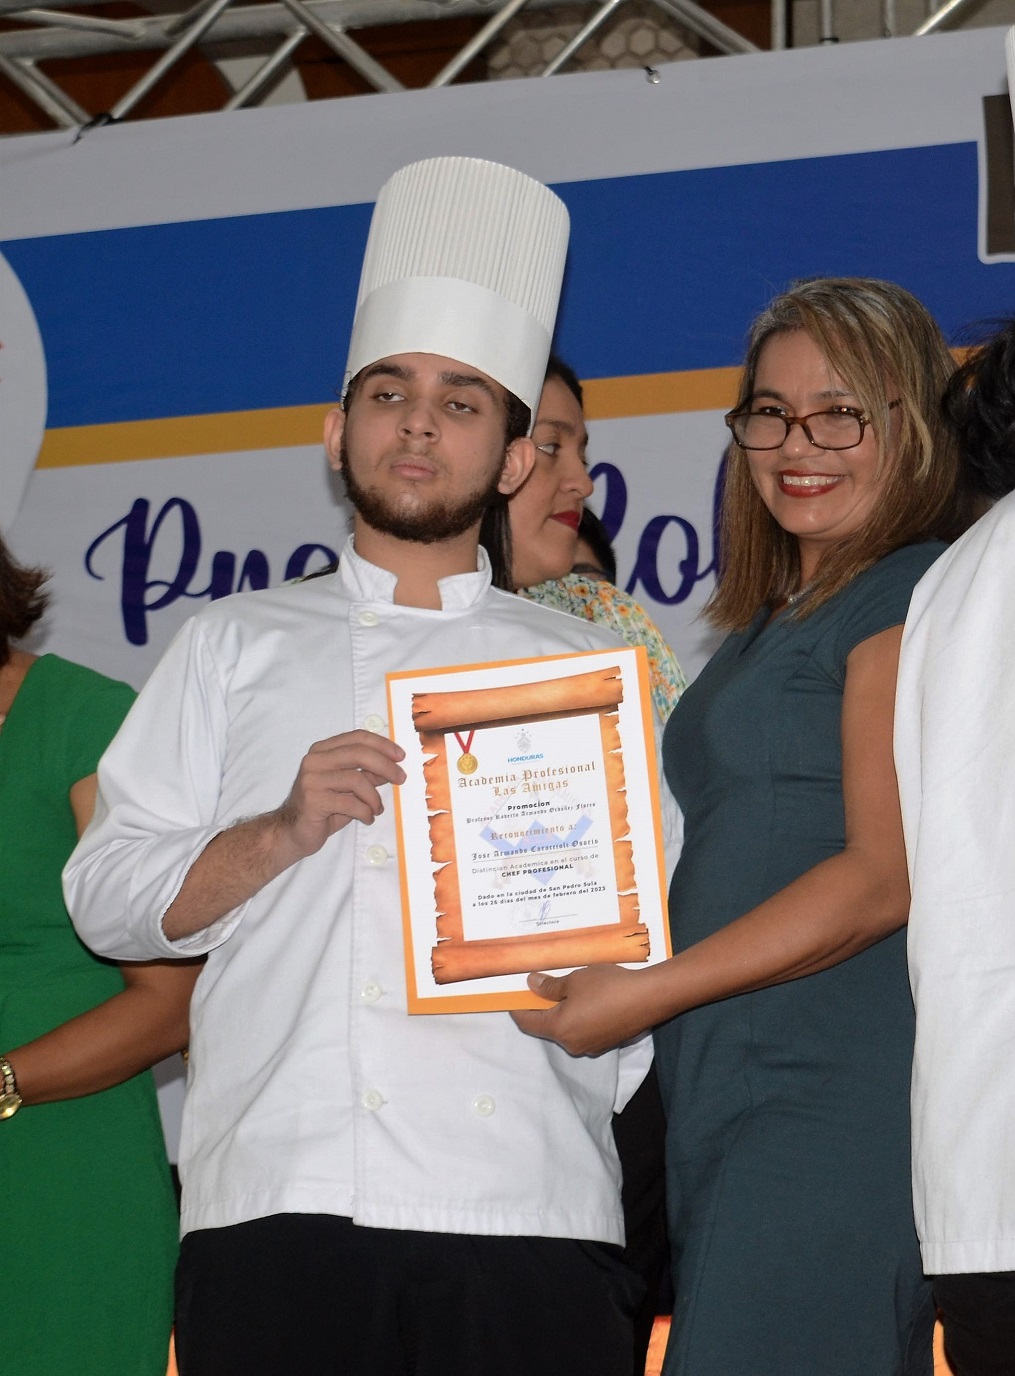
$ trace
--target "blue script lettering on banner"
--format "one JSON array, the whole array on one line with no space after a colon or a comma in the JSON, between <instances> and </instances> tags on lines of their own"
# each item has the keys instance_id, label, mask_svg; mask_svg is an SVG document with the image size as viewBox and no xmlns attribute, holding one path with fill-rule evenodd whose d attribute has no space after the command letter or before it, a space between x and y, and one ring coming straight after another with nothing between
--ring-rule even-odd
<instances>
[{"instance_id":1,"label":"blue script lettering on banner","mask_svg":"<svg viewBox=\"0 0 1015 1376\"><path fill-rule=\"evenodd\" d=\"M215 600L244 589L263 589L272 585L268 555L255 547L242 556L225 549L212 553L209 582L204 586L193 587L203 548L200 521L195 507L183 497L168 498L151 520L151 502L137 497L126 514L96 536L86 551L84 563L88 575L100 581L105 577L95 567L95 554L118 532L123 531L120 601L124 632L128 643L141 647L149 642L149 616L182 598ZM711 556L706 563L703 542L693 522L678 514L657 514L648 521L639 537L634 568L625 589L633 594L640 585L649 599L667 606L687 600L697 583L713 574L717 565L717 522L723 475L721 467L714 490ZM593 481L603 478L605 486L602 519L611 540L620 532L627 514L628 492L625 476L616 465L602 461L589 470ZM673 592L667 590L659 565L661 541L672 526L683 536L685 552L675 567L680 578ZM338 559L334 549L319 543L303 543L292 552L285 565L283 580L301 577L317 555L328 563ZM176 541L180 551L175 570L170 578L150 577L157 550L163 555L168 537ZM163 531L168 517L176 515L179 525Z\"/></svg>"},{"instance_id":2,"label":"blue script lettering on banner","mask_svg":"<svg viewBox=\"0 0 1015 1376\"><path fill-rule=\"evenodd\" d=\"M202 541L200 522L194 506L181 497L167 499L149 526L150 501L141 497L135 500L127 514L98 535L86 551L84 562L88 575L101 581L104 576L93 567L94 553L119 530L123 529L123 547L120 604L125 636L129 644L143 646L149 642L148 616L181 598L216 600L238 590L267 588L271 583L269 560L263 551L254 548L245 555L237 573L239 557L231 551L217 551L212 555L210 581L204 588L191 587L201 557ZM177 568L171 579L152 579L149 575L163 523L173 513L178 513L180 552ZM308 543L300 545L289 557L284 572L285 580L302 576L311 558L319 552L327 562L338 558L333 550L322 544ZM160 590L150 601L149 590Z\"/></svg>"},{"instance_id":3,"label":"blue script lettering on banner","mask_svg":"<svg viewBox=\"0 0 1015 1376\"><path fill-rule=\"evenodd\" d=\"M605 481L605 489L602 509L600 518L612 544L620 531L626 514L628 498L626 481L622 472L614 464L607 462L598 462L589 469L589 477L595 484L601 476Z\"/></svg>"},{"instance_id":4,"label":"blue script lettering on banner","mask_svg":"<svg viewBox=\"0 0 1015 1376\"><path fill-rule=\"evenodd\" d=\"M639 537L634 568L624 590L633 595L640 584L651 600L669 606L685 601L698 583L716 572L718 561L718 520L725 467L724 463L719 469L713 493L712 528L709 534L713 554L703 565L702 540L693 522L678 514L662 514L651 517ZM611 462L599 462L589 469L589 476L594 482L603 477L605 487L601 520L612 542L622 528L628 505L627 483L621 471ZM679 580L674 591L667 592L659 568L659 549L664 535L670 527L675 527L683 537L686 552L676 565Z\"/></svg>"}]
</instances>

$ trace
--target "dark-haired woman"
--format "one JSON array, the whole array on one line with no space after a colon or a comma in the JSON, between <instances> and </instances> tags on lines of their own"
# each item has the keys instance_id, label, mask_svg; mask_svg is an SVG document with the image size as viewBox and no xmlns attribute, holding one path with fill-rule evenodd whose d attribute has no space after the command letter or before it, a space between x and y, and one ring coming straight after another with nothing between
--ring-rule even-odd
<instances>
[{"instance_id":1,"label":"dark-haired woman","mask_svg":"<svg viewBox=\"0 0 1015 1376\"><path fill-rule=\"evenodd\" d=\"M642 607L598 569L594 575L574 569L582 525L592 513L584 510L584 502L593 490L586 463L587 434L581 383L567 363L551 354L531 434L537 451L534 469L519 490L487 511L479 538L491 557L493 584L566 613L608 627L627 642L646 648L653 701L661 723L665 723L687 682L676 657ZM616 568L606 532L598 522L601 553Z\"/></svg>"},{"instance_id":2,"label":"dark-haired woman","mask_svg":"<svg viewBox=\"0 0 1015 1376\"><path fill-rule=\"evenodd\" d=\"M953 366L940 332L917 300L893 285L859 278L797 283L754 323L740 397L728 421L733 434L723 512L723 567L710 616L731 635L677 705L663 746L667 780L686 818L685 845L669 891L675 958L641 972L603 966L533 983L559 1004L551 1011L515 1015L527 1030L556 1037L573 1052L595 1052L655 1024L659 1075L668 1110L667 1177L676 1302L665 1376L930 1376L933 1308L919 1253L912 1215L908 1109L913 1027L903 928L908 908L907 873L892 756L893 707L900 640L912 589L958 526L955 446L940 417L939 398Z\"/></svg>"},{"instance_id":3,"label":"dark-haired woman","mask_svg":"<svg viewBox=\"0 0 1015 1376\"><path fill-rule=\"evenodd\" d=\"M598 557L611 565L611 576L574 571L581 531L591 513L583 505L593 489L586 462L587 433L581 382L567 363L551 354L532 430L537 460L530 476L515 495L486 514L480 539L490 553L494 583L557 610L605 626L630 643L646 648L653 701L661 724L665 722L687 683L679 664L658 629L637 602L611 582L617 570L607 534L598 521ZM668 1261L663 1192L663 1146L665 1127L654 1066L622 1112L613 1118L614 1137L622 1167L627 1261L645 1283L645 1295L634 1317L634 1371L643 1371L655 1317L669 1308Z\"/></svg>"},{"instance_id":4,"label":"dark-haired woman","mask_svg":"<svg viewBox=\"0 0 1015 1376\"><path fill-rule=\"evenodd\" d=\"M90 956L74 934L60 891L61 868L92 812L97 760L133 701L131 688L52 655L35 656L15 647L45 609L44 573L18 565L0 539L0 1193L3 1201L0 1228L0 1368L14 1376L165 1376L168 1353L177 1229L176 1209L151 1076L138 1073L185 1044L194 967L116 966Z\"/></svg>"}]
</instances>

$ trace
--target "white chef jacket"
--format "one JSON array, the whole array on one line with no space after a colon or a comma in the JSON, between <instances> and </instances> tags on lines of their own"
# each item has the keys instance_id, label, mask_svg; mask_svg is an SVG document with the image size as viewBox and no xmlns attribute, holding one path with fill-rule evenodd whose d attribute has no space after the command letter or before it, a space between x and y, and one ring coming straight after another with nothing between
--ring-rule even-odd
<instances>
[{"instance_id":1,"label":"white chef jacket","mask_svg":"<svg viewBox=\"0 0 1015 1376\"><path fill-rule=\"evenodd\" d=\"M912 1099L915 1211L925 1269L930 1275L1015 1269L1015 493L1003 499L934 564L915 589L903 639L896 711L895 748L912 890L909 936L910 974L918 1014Z\"/></svg>"},{"instance_id":2,"label":"white chef jacket","mask_svg":"<svg viewBox=\"0 0 1015 1376\"><path fill-rule=\"evenodd\" d=\"M209 953L194 996L188 1090L181 1129L182 1230L222 1226L282 1212L328 1213L376 1227L494 1235L560 1236L623 1243L623 1228L611 1118L641 1080L651 1055L648 1044L595 1058L572 1058L557 1045L523 1035L506 1013L418 1016L407 1015L395 825L390 803L370 827L354 821L207 930L170 944L160 923L194 861L218 832L244 817L274 809L286 796L311 743L359 727L386 733L385 672L605 648L621 644L611 632L491 588L485 551L478 572L441 579L441 611L395 605L396 577L358 557L349 542L335 575L215 602L188 623L172 644L100 764L97 813L64 872L67 901L82 938L100 954L127 960Z\"/></svg>"}]
</instances>

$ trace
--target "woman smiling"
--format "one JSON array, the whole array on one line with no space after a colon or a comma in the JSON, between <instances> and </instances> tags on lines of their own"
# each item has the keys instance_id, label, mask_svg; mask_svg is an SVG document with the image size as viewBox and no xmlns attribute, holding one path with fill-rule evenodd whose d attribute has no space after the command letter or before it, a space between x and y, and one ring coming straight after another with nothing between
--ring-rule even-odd
<instances>
[{"instance_id":1,"label":"woman smiling","mask_svg":"<svg viewBox=\"0 0 1015 1376\"><path fill-rule=\"evenodd\" d=\"M905 950L908 881L892 755L893 704L901 635L912 588L960 525L954 445L940 416L939 398L953 366L940 332L920 303L894 284L861 279L821 279L797 284L763 312L752 328L740 399L726 420L732 432L722 518L722 565L710 619L731 634L672 713L663 742L666 779L685 816L685 845L669 890L674 959L640 972L604 966L532 983L557 1007L515 1016L528 1032L555 1037L574 1053L594 1053L656 1024L657 1066L668 1113L667 1178L676 1303L665 1376L902 1376L930 1376L933 1305L921 1268L911 1204L908 1105L913 1029Z\"/></svg>"}]
</instances>

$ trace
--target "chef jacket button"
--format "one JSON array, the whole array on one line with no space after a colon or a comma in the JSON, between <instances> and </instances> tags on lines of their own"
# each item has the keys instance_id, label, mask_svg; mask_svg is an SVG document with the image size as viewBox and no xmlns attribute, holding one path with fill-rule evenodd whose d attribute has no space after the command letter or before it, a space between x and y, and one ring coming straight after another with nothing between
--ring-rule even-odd
<instances>
[{"instance_id":1,"label":"chef jacket button","mask_svg":"<svg viewBox=\"0 0 1015 1376\"><path fill-rule=\"evenodd\" d=\"M360 998L363 1003L373 1003L378 1001L381 997L383 992L381 986L374 981L369 981L362 986L360 993Z\"/></svg>"},{"instance_id":2,"label":"chef jacket button","mask_svg":"<svg viewBox=\"0 0 1015 1376\"><path fill-rule=\"evenodd\" d=\"M363 609L358 616L359 625L366 627L373 627L379 624L379 617L375 611L368 609Z\"/></svg>"},{"instance_id":3,"label":"chef jacket button","mask_svg":"<svg viewBox=\"0 0 1015 1376\"><path fill-rule=\"evenodd\" d=\"M384 718L376 714L370 714L364 720L363 725L366 730L377 733L383 732L386 724Z\"/></svg>"},{"instance_id":4,"label":"chef jacket button","mask_svg":"<svg viewBox=\"0 0 1015 1376\"><path fill-rule=\"evenodd\" d=\"M372 1112L376 1112L383 1106L384 1100L382 1095L377 1089L368 1089L363 1093L361 1102L366 1109Z\"/></svg>"},{"instance_id":5,"label":"chef jacket button","mask_svg":"<svg viewBox=\"0 0 1015 1376\"><path fill-rule=\"evenodd\" d=\"M489 1117L494 1113L496 1105L494 1099L489 1095L485 1094L481 1094L474 1099L472 1107L478 1116L485 1117Z\"/></svg>"},{"instance_id":6,"label":"chef jacket button","mask_svg":"<svg viewBox=\"0 0 1015 1376\"><path fill-rule=\"evenodd\" d=\"M369 863L374 866L379 866L384 864L388 858L388 853L385 847L378 844L367 847L366 856Z\"/></svg>"}]
</instances>

